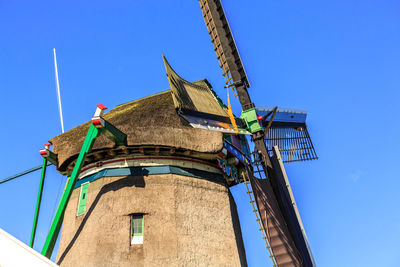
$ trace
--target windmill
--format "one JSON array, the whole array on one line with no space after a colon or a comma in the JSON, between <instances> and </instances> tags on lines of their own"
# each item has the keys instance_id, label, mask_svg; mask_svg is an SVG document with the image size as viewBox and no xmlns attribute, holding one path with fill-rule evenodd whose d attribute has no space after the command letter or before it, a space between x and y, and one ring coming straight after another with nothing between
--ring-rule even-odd
<instances>
[{"instance_id":1,"label":"windmill","mask_svg":"<svg viewBox=\"0 0 400 267\"><path fill-rule=\"evenodd\" d=\"M304 230L282 162L290 162L317 159L317 157L305 124L306 112L301 111L258 107L251 101L248 89L250 85L223 8L220 0L199 0L203 16L227 87L235 90L242 107L241 119L245 122L247 130L251 132L251 139L254 143L255 152L253 153L252 164L249 174L252 192L248 191L252 205L254 201L251 196L253 195L258 208L257 220L261 217L262 224L260 228L274 265L283 266L315 266L313 258ZM249 189L247 180L245 180L246 187ZM276 242L280 235L282 240ZM258 179L252 175L258 175Z\"/></svg>"},{"instance_id":2,"label":"windmill","mask_svg":"<svg viewBox=\"0 0 400 267\"><path fill-rule=\"evenodd\" d=\"M248 80L220 1L199 1L228 88L232 88L238 96L244 113L238 118L234 118L229 108L224 105L205 79L192 83L181 78L164 58L171 91L121 105L105 115L106 106L99 105L91 121L84 125L78 127L73 131L52 139L54 147L51 152L49 142L41 152L44 159L42 170L43 174L49 161L58 167L60 172L70 177L65 190L42 252L45 256L50 257L62 223L71 219L71 214L77 215L74 222L80 222L77 228L69 228L65 225L67 239L71 236L72 242L67 241L61 259L74 249L75 240L79 240L80 233L92 223L89 214L95 214L93 203L100 203L101 199L95 198L90 207L86 200L93 193L87 182L97 181L100 177L111 177L131 175L165 174L206 178L215 181L219 179L215 168L205 163L216 162L225 173L224 178L229 186L244 182L246 186L265 240L270 251L273 264L280 266L314 266L313 260L304 231L282 163L317 158L305 124L305 113L300 111L256 107L251 101L248 90L250 84ZM177 132L172 132L170 137L161 136L160 139L171 139L159 143L147 136L136 143L129 139L139 130L127 128L120 114L140 119L138 107L145 108L151 105L168 109L170 117L174 118L171 124L180 125ZM142 229L146 227L146 210L138 210L133 213L126 214L132 218L132 237L129 243L134 246L143 242ZM204 130L211 132L224 133L223 139L214 143L215 147L199 148L199 143L211 142L221 136L213 133L204 134ZM199 141L194 144L178 139L174 134L186 135L195 134ZM148 161L172 160L181 159L179 163L150 166ZM110 194L121 186L112 184L99 190L103 194ZM256 151L251 153L244 137L245 133L251 136ZM127 181L128 185L141 186L143 181ZM71 197L76 199L76 207L69 207ZM190 162L192 168L184 167L184 162ZM138 120L134 123L146 125L147 122ZM239 259L236 263L243 264L243 259ZM166 117L162 117L165 123L169 123ZM84 256L74 252L77 257ZM154 131L153 135L161 135ZM140 253L140 247L135 249ZM189 130L190 126L196 130ZM202 139L198 136L203 133Z\"/></svg>"}]
</instances>

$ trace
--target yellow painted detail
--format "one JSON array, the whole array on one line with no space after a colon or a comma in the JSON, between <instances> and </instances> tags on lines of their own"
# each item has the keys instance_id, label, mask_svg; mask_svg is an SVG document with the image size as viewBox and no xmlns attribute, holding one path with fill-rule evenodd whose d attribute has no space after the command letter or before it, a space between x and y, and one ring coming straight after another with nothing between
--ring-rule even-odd
<instances>
[{"instance_id":1,"label":"yellow painted detail","mask_svg":"<svg viewBox=\"0 0 400 267\"><path fill-rule=\"evenodd\" d=\"M227 112L233 127L234 127L235 133L238 133L239 132L238 129L234 116L232 110L229 98L229 87L227 91L228 92L227 95L228 101L227 99L228 103L228 108Z\"/></svg>"}]
</instances>

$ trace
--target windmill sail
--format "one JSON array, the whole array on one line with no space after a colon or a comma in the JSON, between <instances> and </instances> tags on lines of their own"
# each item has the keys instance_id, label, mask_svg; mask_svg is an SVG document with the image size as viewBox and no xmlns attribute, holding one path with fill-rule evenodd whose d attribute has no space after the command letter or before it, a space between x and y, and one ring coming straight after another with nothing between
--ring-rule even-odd
<instances>
[{"instance_id":1,"label":"windmill sail","mask_svg":"<svg viewBox=\"0 0 400 267\"><path fill-rule=\"evenodd\" d=\"M250 87L250 85L244 68L235 42L220 0L200 0L200 4L203 16L215 51L221 68L227 84L231 85L239 83L243 83L246 87Z\"/></svg>"},{"instance_id":2,"label":"windmill sail","mask_svg":"<svg viewBox=\"0 0 400 267\"><path fill-rule=\"evenodd\" d=\"M318 159L318 158L306 126L306 122L307 112L302 110L278 108L275 117L269 130L265 138L265 142L268 150L271 154L274 146L278 146L284 163L285 163ZM257 114L264 116L271 112L273 108L269 107L256 107Z\"/></svg>"},{"instance_id":3,"label":"windmill sail","mask_svg":"<svg viewBox=\"0 0 400 267\"><path fill-rule=\"evenodd\" d=\"M268 179L262 178L262 174L254 169L254 175L249 174L252 191L257 205L257 209L265 231L267 240L270 245L273 255L278 266L294 266L315 267L315 263L302 222L281 157L278 147L274 146L272 150L271 162L273 166L273 174ZM256 158L253 162L253 168L257 169L260 164Z\"/></svg>"},{"instance_id":4,"label":"windmill sail","mask_svg":"<svg viewBox=\"0 0 400 267\"><path fill-rule=\"evenodd\" d=\"M262 221L265 232L276 262L278 266L285 264L288 266L301 266L301 259L299 253L284 219L282 215L274 192L273 191L271 183L269 179L259 179L250 175L250 182L257 205L260 217Z\"/></svg>"}]
</instances>

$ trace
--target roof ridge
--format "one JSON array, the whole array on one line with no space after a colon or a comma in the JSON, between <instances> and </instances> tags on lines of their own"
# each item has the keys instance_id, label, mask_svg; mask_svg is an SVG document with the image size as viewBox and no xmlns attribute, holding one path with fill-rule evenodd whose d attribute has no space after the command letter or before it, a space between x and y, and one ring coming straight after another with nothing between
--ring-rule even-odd
<instances>
[{"instance_id":1,"label":"roof ridge","mask_svg":"<svg viewBox=\"0 0 400 267\"><path fill-rule=\"evenodd\" d=\"M159 95L164 94L171 91L169 90L171 89L168 89L163 91L147 96L134 100L120 104L114 107L114 108L118 108L123 106L126 105L134 103L145 99L153 97Z\"/></svg>"}]
</instances>

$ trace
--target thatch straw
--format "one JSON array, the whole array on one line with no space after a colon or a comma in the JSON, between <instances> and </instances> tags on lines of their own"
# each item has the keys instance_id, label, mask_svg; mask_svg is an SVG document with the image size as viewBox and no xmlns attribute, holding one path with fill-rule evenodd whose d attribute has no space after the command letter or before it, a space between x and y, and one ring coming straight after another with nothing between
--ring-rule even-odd
<instances>
[{"instance_id":1,"label":"thatch straw","mask_svg":"<svg viewBox=\"0 0 400 267\"><path fill-rule=\"evenodd\" d=\"M113 109L104 115L104 118L127 135L127 146L152 145L168 146L172 147L207 153L216 153L222 149L222 133L203 130L193 128L185 123L176 112L170 90L148 97L117 106ZM53 152L58 153L59 170L65 170L68 164L77 157L79 153L90 124L90 122L87 122L50 140L53 145ZM112 148L116 145L101 134L97 139L93 147L96 150L100 150Z\"/></svg>"}]
</instances>

